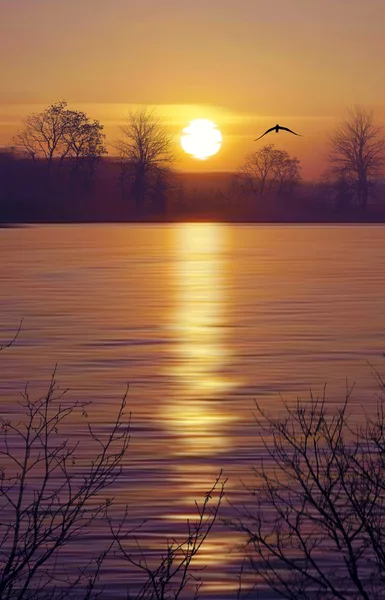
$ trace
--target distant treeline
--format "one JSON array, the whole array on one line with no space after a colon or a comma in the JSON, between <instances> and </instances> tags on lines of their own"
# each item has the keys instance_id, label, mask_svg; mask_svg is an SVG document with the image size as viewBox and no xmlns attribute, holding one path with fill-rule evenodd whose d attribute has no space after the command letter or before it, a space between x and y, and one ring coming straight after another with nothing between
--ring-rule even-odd
<instances>
[{"instance_id":1,"label":"distant treeline","mask_svg":"<svg viewBox=\"0 0 385 600\"><path fill-rule=\"evenodd\" d=\"M129 114L125 125L121 127L121 137L114 145L114 157L108 157L102 125L97 121L91 121L84 112L68 110L66 102L58 102L42 112L29 115L9 146L0 150L0 222L140 221L209 219L235 221L385 221L385 143L371 113L362 108L352 109L330 140L330 167L319 182L304 182L301 177L301 165L298 159L268 143L247 156L236 173L187 174L176 171L171 137L160 118L152 111L142 109Z\"/></svg>"}]
</instances>

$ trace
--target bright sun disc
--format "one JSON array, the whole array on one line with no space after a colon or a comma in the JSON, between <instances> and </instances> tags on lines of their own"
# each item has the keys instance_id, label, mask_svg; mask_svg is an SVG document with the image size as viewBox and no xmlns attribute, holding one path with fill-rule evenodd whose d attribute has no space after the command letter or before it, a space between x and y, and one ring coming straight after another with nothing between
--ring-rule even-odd
<instances>
[{"instance_id":1,"label":"bright sun disc","mask_svg":"<svg viewBox=\"0 0 385 600\"><path fill-rule=\"evenodd\" d=\"M194 119L188 126L183 129L181 137L181 146L185 152L200 160L204 160L216 154L221 147L222 141L222 135L215 123L207 119Z\"/></svg>"}]
</instances>

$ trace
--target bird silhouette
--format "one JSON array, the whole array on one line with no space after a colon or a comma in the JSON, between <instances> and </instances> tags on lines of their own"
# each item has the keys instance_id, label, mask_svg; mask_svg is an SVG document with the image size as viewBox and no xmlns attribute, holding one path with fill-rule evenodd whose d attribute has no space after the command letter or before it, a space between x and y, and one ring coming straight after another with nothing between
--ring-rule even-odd
<instances>
[{"instance_id":1,"label":"bird silhouette","mask_svg":"<svg viewBox=\"0 0 385 600\"><path fill-rule=\"evenodd\" d=\"M303 137L299 134L286 127L283 127L278 124L275 125L277 126L272 127L266 131L261 136L254 140L255 141L257 141L263 137L270 132L274 131L278 134L279 130L284 130L289 132L295 135Z\"/></svg>"}]
</instances>

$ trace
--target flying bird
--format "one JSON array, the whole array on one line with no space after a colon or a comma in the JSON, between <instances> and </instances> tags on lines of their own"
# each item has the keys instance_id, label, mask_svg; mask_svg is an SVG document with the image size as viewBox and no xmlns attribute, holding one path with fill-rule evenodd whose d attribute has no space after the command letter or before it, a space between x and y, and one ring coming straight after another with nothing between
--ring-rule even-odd
<instances>
[{"instance_id":1,"label":"flying bird","mask_svg":"<svg viewBox=\"0 0 385 600\"><path fill-rule=\"evenodd\" d=\"M276 126L272 127L269 129L263 134L255 140L253 141L257 141L263 137L270 132L274 131L274 129L277 134L279 130L284 130L289 132L295 135L303 137L301 135L301 134L296 133L290 129L286 127L283 127L278 124Z\"/></svg>"}]
</instances>

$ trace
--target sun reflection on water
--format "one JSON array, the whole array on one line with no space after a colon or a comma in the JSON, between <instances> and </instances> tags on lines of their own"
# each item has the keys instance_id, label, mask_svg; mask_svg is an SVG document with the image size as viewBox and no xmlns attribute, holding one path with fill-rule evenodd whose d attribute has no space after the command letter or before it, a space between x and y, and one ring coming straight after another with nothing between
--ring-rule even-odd
<instances>
[{"instance_id":1,"label":"sun reflection on water","mask_svg":"<svg viewBox=\"0 0 385 600\"><path fill-rule=\"evenodd\" d=\"M225 427L234 417L226 412L221 400L234 384L228 373L231 353L228 341L227 289L229 284L225 252L226 246L226 231L222 226L213 224L187 224L173 231L172 244L178 248L177 257L172 270L172 285L175 299L170 317L170 325L174 340L174 361L167 369L167 374L174 382L172 398L162 407L162 415L171 431L180 440L174 452L189 455L218 452L227 449Z\"/></svg>"}]
</instances>

